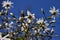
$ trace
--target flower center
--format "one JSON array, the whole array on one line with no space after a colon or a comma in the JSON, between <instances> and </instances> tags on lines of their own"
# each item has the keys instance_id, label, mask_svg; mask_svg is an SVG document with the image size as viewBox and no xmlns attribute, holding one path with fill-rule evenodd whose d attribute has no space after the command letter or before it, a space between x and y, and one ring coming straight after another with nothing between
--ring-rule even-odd
<instances>
[{"instance_id":1,"label":"flower center","mask_svg":"<svg viewBox=\"0 0 60 40\"><path fill-rule=\"evenodd\" d=\"M28 18L31 19L32 17L33 16L29 15Z\"/></svg>"},{"instance_id":2,"label":"flower center","mask_svg":"<svg viewBox=\"0 0 60 40\"><path fill-rule=\"evenodd\" d=\"M9 7L11 5L7 4L6 7Z\"/></svg>"},{"instance_id":3,"label":"flower center","mask_svg":"<svg viewBox=\"0 0 60 40\"><path fill-rule=\"evenodd\" d=\"M55 12L51 15L56 15L56 12Z\"/></svg>"}]
</instances>

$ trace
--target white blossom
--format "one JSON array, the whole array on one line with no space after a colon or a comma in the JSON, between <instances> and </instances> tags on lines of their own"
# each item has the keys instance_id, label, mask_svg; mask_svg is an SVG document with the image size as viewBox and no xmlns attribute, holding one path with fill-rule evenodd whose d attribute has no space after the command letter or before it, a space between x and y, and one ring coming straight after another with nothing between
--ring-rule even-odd
<instances>
[{"instance_id":1,"label":"white blossom","mask_svg":"<svg viewBox=\"0 0 60 40\"><path fill-rule=\"evenodd\" d=\"M7 0L8 1L3 1L2 5L3 3L3 7L5 7L5 9L10 9L11 8L13 3L11 1Z\"/></svg>"},{"instance_id":2,"label":"white blossom","mask_svg":"<svg viewBox=\"0 0 60 40\"><path fill-rule=\"evenodd\" d=\"M43 18L42 19L37 19L37 22L35 23L39 24L43 24L44 22L45 26L47 26L49 25L46 20L45 22Z\"/></svg>"},{"instance_id":3,"label":"white blossom","mask_svg":"<svg viewBox=\"0 0 60 40\"><path fill-rule=\"evenodd\" d=\"M27 18L27 22L29 23L33 20L31 19L35 19L35 14L32 14L31 12L27 10L27 16L24 17Z\"/></svg>"},{"instance_id":4,"label":"white blossom","mask_svg":"<svg viewBox=\"0 0 60 40\"><path fill-rule=\"evenodd\" d=\"M54 15L60 14L59 13L59 9L55 10L57 9L53 6L54 7L50 9L49 12Z\"/></svg>"},{"instance_id":5,"label":"white blossom","mask_svg":"<svg viewBox=\"0 0 60 40\"><path fill-rule=\"evenodd\" d=\"M41 25L44 21L43 18L41 19L37 19L37 22L35 23L40 24L41 22Z\"/></svg>"},{"instance_id":6,"label":"white blossom","mask_svg":"<svg viewBox=\"0 0 60 40\"><path fill-rule=\"evenodd\" d=\"M29 11L27 9L27 15L32 17L32 19L35 19L35 14L33 14Z\"/></svg>"}]
</instances>

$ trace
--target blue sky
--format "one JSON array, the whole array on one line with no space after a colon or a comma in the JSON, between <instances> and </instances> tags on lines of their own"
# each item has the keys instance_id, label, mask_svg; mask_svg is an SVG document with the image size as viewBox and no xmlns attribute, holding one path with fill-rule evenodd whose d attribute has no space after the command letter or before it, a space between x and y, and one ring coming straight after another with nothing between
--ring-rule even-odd
<instances>
[{"instance_id":1,"label":"blue sky","mask_svg":"<svg viewBox=\"0 0 60 40\"><path fill-rule=\"evenodd\" d=\"M45 12L46 10L46 15L49 15L49 11L50 7L53 7L54 6L58 9L60 9L60 0L11 0L14 4L13 3L13 8L10 9L10 12L13 12L16 16L17 17L18 17L21 10L24 10L26 12L28 10L32 11L31 12L36 14L36 17L39 17L37 18L42 17L42 14L40 9L43 8L44 8ZM60 16L58 16L56 20L57 21L56 24L55 34L56 32L59 36L59 37L51 39L54 40L59 40L60 38ZM0 0L0 7L1 5L2 0ZM1 7L0 9L2 9ZM13 9L13 10L12 11L12 9Z\"/></svg>"}]
</instances>

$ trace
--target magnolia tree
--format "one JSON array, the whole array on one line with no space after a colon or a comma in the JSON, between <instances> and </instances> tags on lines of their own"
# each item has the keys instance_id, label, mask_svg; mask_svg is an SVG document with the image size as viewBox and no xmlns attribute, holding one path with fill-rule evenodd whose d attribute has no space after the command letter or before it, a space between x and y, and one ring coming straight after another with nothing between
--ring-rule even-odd
<instances>
[{"instance_id":1,"label":"magnolia tree","mask_svg":"<svg viewBox=\"0 0 60 40\"><path fill-rule=\"evenodd\" d=\"M33 15L29 10L27 10L27 14L26 16L23 10L22 10L20 15L22 15L18 17L20 18L15 17L14 13L9 12L9 10L12 6L13 3L11 1L7 0L8 1L3 1L2 6L3 8L4 6L4 10L1 10L0 15L0 22L1 20L0 26L0 30L2 30L0 33L1 33L0 36L0 40L51 40L54 36L58 36L54 34L55 32L54 28L55 28L56 17L59 13L59 9L57 9L53 6L54 7L50 8L49 12L52 13L50 15L46 17L45 15L45 11L42 7L41 10L41 11L44 17L40 18L36 18L34 13ZM10 16L9 17L9 15L10 15Z\"/></svg>"}]
</instances>

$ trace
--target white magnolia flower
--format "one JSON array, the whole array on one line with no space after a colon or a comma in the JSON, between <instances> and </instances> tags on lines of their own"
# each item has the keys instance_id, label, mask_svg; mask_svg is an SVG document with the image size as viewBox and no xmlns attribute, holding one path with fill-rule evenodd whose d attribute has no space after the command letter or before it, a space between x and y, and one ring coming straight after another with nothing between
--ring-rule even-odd
<instances>
[{"instance_id":1,"label":"white magnolia flower","mask_svg":"<svg viewBox=\"0 0 60 40\"><path fill-rule=\"evenodd\" d=\"M41 22L41 25L44 21L43 17L42 19L37 19L37 24L40 24Z\"/></svg>"},{"instance_id":2,"label":"white magnolia flower","mask_svg":"<svg viewBox=\"0 0 60 40\"><path fill-rule=\"evenodd\" d=\"M5 35L7 36L2 37L2 33L0 31L0 40L11 40L9 38L5 38L9 36L9 34Z\"/></svg>"},{"instance_id":3,"label":"white magnolia flower","mask_svg":"<svg viewBox=\"0 0 60 40\"><path fill-rule=\"evenodd\" d=\"M37 19L37 22L35 23L43 25L44 22L44 26L48 26L49 25L46 20L45 22L43 18L41 19Z\"/></svg>"},{"instance_id":4,"label":"white magnolia flower","mask_svg":"<svg viewBox=\"0 0 60 40\"><path fill-rule=\"evenodd\" d=\"M35 19L35 14L31 14L31 12L27 10L27 16L24 17L28 19L26 20L30 23L32 19Z\"/></svg>"},{"instance_id":5,"label":"white magnolia flower","mask_svg":"<svg viewBox=\"0 0 60 40\"><path fill-rule=\"evenodd\" d=\"M11 8L13 3L11 1L7 0L8 1L3 1L2 5L3 3L3 7L5 7L5 9L10 9Z\"/></svg>"},{"instance_id":6,"label":"white magnolia flower","mask_svg":"<svg viewBox=\"0 0 60 40\"><path fill-rule=\"evenodd\" d=\"M31 14L31 12L29 11L27 11L28 18L31 17L33 19L35 19L35 14Z\"/></svg>"},{"instance_id":7,"label":"white magnolia flower","mask_svg":"<svg viewBox=\"0 0 60 40\"><path fill-rule=\"evenodd\" d=\"M59 14L59 9L55 10L57 9L53 6L54 7L49 10L49 11L52 15L56 15Z\"/></svg>"}]
</instances>

